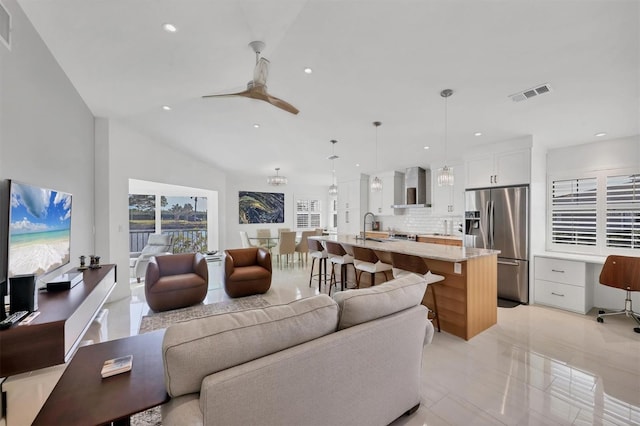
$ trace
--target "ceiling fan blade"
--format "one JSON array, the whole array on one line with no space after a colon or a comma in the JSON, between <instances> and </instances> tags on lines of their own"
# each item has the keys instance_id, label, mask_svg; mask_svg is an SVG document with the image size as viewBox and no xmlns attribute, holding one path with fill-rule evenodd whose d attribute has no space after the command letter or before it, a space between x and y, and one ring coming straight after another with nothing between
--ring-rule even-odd
<instances>
[{"instance_id":1,"label":"ceiling fan blade","mask_svg":"<svg viewBox=\"0 0 640 426\"><path fill-rule=\"evenodd\" d=\"M292 105L285 101L276 97L267 94L267 99L265 99L266 101L275 106L282 109L295 115L299 113L299 110Z\"/></svg>"},{"instance_id":2,"label":"ceiling fan blade","mask_svg":"<svg viewBox=\"0 0 640 426\"><path fill-rule=\"evenodd\" d=\"M270 63L268 59L261 57L256 64L254 70L254 74L253 81L256 86L262 85L262 86L266 85L266 82L268 78L269 69Z\"/></svg>"},{"instance_id":3,"label":"ceiling fan blade","mask_svg":"<svg viewBox=\"0 0 640 426\"><path fill-rule=\"evenodd\" d=\"M250 90L245 90L241 92L222 94L218 94L206 95L202 96L202 98L221 97L242 96L247 97L251 97Z\"/></svg>"}]
</instances>

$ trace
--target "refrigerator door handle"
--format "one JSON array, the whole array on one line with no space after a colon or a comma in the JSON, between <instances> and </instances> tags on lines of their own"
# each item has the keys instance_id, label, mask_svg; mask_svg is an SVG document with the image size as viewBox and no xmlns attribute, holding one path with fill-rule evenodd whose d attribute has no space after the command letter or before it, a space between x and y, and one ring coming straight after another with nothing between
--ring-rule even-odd
<instances>
[{"instance_id":1,"label":"refrigerator door handle","mask_svg":"<svg viewBox=\"0 0 640 426\"><path fill-rule=\"evenodd\" d=\"M510 261L498 260L497 263L500 264L511 266L520 266L520 262L516 261Z\"/></svg>"},{"instance_id":2,"label":"refrigerator door handle","mask_svg":"<svg viewBox=\"0 0 640 426\"><path fill-rule=\"evenodd\" d=\"M493 200L488 202L489 210L488 208L489 228L489 238L490 246L493 250L494 246L494 204Z\"/></svg>"}]
</instances>

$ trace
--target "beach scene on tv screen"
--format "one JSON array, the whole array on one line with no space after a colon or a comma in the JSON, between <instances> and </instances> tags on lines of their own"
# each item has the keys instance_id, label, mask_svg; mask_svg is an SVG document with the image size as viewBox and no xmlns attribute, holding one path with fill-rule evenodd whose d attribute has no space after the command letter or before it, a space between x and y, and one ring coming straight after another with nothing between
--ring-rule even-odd
<instances>
[{"instance_id":1,"label":"beach scene on tv screen","mask_svg":"<svg viewBox=\"0 0 640 426\"><path fill-rule=\"evenodd\" d=\"M40 275L51 271L69 262L70 252L71 200L70 194L14 182L12 182L11 187L9 239L9 255L8 276L28 274Z\"/></svg>"}]
</instances>

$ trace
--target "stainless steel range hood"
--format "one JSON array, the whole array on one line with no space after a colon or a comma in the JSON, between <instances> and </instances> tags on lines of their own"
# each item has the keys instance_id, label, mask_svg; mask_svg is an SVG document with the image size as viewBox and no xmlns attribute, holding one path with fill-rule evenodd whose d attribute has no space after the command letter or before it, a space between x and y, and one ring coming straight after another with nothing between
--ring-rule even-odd
<instances>
[{"instance_id":1,"label":"stainless steel range hood","mask_svg":"<svg viewBox=\"0 0 640 426\"><path fill-rule=\"evenodd\" d=\"M431 170L418 167L412 167L405 170L405 204L393 205L392 208L408 208L431 207Z\"/></svg>"}]
</instances>

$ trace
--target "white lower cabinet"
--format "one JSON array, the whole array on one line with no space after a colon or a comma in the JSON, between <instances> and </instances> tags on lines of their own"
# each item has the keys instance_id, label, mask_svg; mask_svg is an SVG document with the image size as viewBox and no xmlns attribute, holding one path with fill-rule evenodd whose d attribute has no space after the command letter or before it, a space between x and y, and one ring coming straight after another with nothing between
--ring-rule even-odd
<instances>
[{"instance_id":1,"label":"white lower cabinet","mask_svg":"<svg viewBox=\"0 0 640 426\"><path fill-rule=\"evenodd\" d=\"M534 259L535 263L535 287L534 294L536 303L585 314L593 307L593 296L591 286L586 285L586 262L536 256Z\"/></svg>"}]
</instances>

